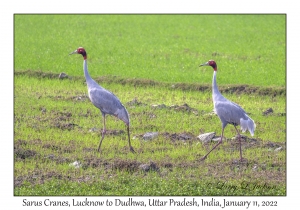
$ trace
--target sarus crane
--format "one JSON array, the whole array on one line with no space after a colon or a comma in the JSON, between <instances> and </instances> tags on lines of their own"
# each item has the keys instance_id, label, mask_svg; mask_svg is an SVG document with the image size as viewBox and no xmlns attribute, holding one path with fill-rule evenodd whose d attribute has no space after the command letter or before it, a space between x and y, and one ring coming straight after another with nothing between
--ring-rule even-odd
<instances>
[{"instance_id":1,"label":"sarus crane","mask_svg":"<svg viewBox=\"0 0 300 210\"><path fill-rule=\"evenodd\" d=\"M81 54L84 60L83 63L83 68L88 90L88 94L89 98L95 107L96 106L101 111L103 118L103 126L102 135L99 144L98 148L98 152L100 152L101 145L105 135L106 131L106 127L105 123L107 114L112 115L123 121L126 124L127 128L128 139L129 147L131 152L135 152L132 146L130 140L130 133L129 129L130 123L129 115L126 109L120 101L114 94L97 84L90 76L88 72L87 61L87 53L83 47L78 47L80 48L69 54Z\"/></svg>"},{"instance_id":2,"label":"sarus crane","mask_svg":"<svg viewBox=\"0 0 300 210\"><path fill-rule=\"evenodd\" d=\"M214 111L220 119L222 123L222 132L220 141L204 156L200 160L205 160L210 153L219 145L222 143L223 136L225 128L227 124L232 124L235 128L238 135L239 140L240 152L240 160L243 160L242 156L241 143L241 137L239 132L236 126L240 125L242 132L248 130L253 137L256 125L255 123L246 113L239 105L227 99L219 92L216 80L217 68L217 63L213 60L209 60L209 61L200 65L200 66L211 66L214 71L212 83L212 95L214 107Z\"/></svg>"}]
</instances>

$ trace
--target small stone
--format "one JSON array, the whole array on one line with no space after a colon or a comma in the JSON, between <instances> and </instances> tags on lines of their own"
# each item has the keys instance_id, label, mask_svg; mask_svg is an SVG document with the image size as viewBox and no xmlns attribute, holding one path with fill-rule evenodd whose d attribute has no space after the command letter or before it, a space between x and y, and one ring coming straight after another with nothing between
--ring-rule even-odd
<instances>
[{"instance_id":1,"label":"small stone","mask_svg":"<svg viewBox=\"0 0 300 210\"><path fill-rule=\"evenodd\" d=\"M156 105L155 104L151 105L152 108L163 109L161 108L165 108L168 107L164 104Z\"/></svg>"},{"instance_id":2,"label":"small stone","mask_svg":"<svg viewBox=\"0 0 300 210\"><path fill-rule=\"evenodd\" d=\"M159 168L154 162L150 162L150 164L142 164L138 167L145 172L149 172L150 170L153 171L158 171L159 169Z\"/></svg>"},{"instance_id":3,"label":"small stone","mask_svg":"<svg viewBox=\"0 0 300 210\"><path fill-rule=\"evenodd\" d=\"M267 115L273 113L274 112L272 108L271 108L267 109L267 110L263 112L263 115Z\"/></svg>"},{"instance_id":4,"label":"small stone","mask_svg":"<svg viewBox=\"0 0 300 210\"><path fill-rule=\"evenodd\" d=\"M70 164L68 165L70 166L74 166L72 167L77 168L81 167L81 163L77 161L74 162Z\"/></svg>"},{"instance_id":5,"label":"small stone","mask_svg":"<svg viewBox=\"0 0 300 210\"><path fill-rule=\"evenodd\" d=\"M258 167L256 164L255 164L253 168L252 169L253 171L257 171Z\"/></svg>"},{"instance_id":6,"label":"small stone","mask_svg":"<svg viewBox=\"0 0 300 210\"><path fill-rule=\"evenodd\" d=\"M214 138L215 134L215 132L211 132L209 133L201 134L196 138L200 139L201 142L206 143L210 141Z\"/></svg>"},{"instance_id":7,"label":"small stone","mask_svg":"<svg viewBox=\"0 0 300 210\"><path fill-rule=\"evenodd\" d=\"M277 152L282 150L284 148L281 147L276 148L274 151Z\"/></svg>"},{"instance_id":8,"label":"small stone","mask_svg":"<svg viewBox=\"0 0 300 210\"><path fill-rule=\"evenodd\" d=\"M95 132L99 131L99 129L95 127L92 128L88 131L91 132Z\"/></svg>"},{"instance_id":9,"label":"small stone","mask_svg":"<svg viewBox=\"0 0 300 210\"><path fill-rule=\"evenodd\" d=\"M68 78L68 75L63 72L59 74L59 79L63 79Z\"/></svg>"},{"instance_id":10,"label":"small stone","mask_svg":"<svg viewBox=\"0 0 300 210\"><path fill-rule=\"evenodd\" d=\"M217 114L213 111L208 113L203 114L203 116L213 116Z\"/></svg>"},{"instance_id":11,"label":"small stone","mask_svg":"<svg viewBox=\"0 0 300 210\"><path fill-rule=\"evenodd\" d=\"M178 105L172 105L168 108L174 109L178 107Z\"/></svg>"},{"instance_id":12,"label":"small stone","mask_svg":"<svg viewBox=\"0 0 300 210\"><path fill-rule=\"evenodd\" d=\"M140 169L146 172L150 170L150 165L148 164L143 164L139 166Z\"/></svg>"},{"instance_id":13,"label":"small stone","mask_svg":"<svg viewBox=\"0 0 300 210\"><path fill-rule=\"evenodd\" d=\"M196 115L197 117L199 113L197 112L199 111L192 111L192 113Z\"/></svg>"},{"instance_id":14,"label":"small stone","mask_svg":"<svg viewBox=\"0 0 300 210\"><path fill-rule=\"evenodd\" d=\"M144 134L143 137L144 140L150 140L156 138L158 136L158 132L148 132Z\"/></svg>"}]
</instances>

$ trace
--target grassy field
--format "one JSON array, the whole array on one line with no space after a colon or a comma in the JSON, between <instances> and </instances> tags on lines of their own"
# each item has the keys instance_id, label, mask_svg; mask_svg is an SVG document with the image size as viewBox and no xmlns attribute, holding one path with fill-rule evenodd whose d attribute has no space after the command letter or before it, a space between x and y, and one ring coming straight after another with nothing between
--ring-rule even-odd
<instances>
[{"instance_id":1,"label":"grassy field","mask_svg":"<svg viewBox=\"0 0 300 210\"><path fill-rule=\"evenodd\" d=\"M285 16L280 15L82 15L15 15L14 127L14 195L286 195L286 104L285 81ZM247 132L243 141L243 154L247 161L239 162L238 140L234 139L235 133L234 127L229 125L224 134L227 140L203 162L199 160L215 143L202 144L196 137L201 133L215 132L218 137L221 132L221 123L216 115L211 114L213 108L211 94L212 69L197 66L213 58L218 64L218 83L225 97L241 105L256 122L257 128L253 139ZM80 46L85 47L88 53L90 74L104 87L115 93L126 107L130 115L131 123L131 142L137 153L129 153L124 123L111 116L107 117L107 128L109 132L103 142L101 155L96 151L102 126L102 118L100 112L89 101L82 70L82 57L78 55L67 55ZM159 132L158 138L147 141L143 140L141 136L147 132ZM58 75L62 71L69 75L69 79L59 80ZM270 107L275 111L267 116L262 113ZM74 168L71 164L76 161L80 162L80 168ZM154 109L153 104L166 106Z\"/></svg>"},{"instance_id":2,"label":"grassy field","mask_svg":"<svg viewBox=\"0 0 300 210\"><path fill-rule=\"evenodd\" d=\"M211 71L206 71L198 68L199 64L205 62L210 59L214 59L219 65L219 84L244 84L260 86L285 86L285 49L285 15L279 15L147 15L16 15L15 20L15 70L36 70L49 71L57 73L64 72L71 75L82 76L82 57L75 58L67 55L81 45L86 48L89 58L89 65L91 77L106 75L119 76L123 78L143 78L157 81L170 82L210 84L211 78Z\"/></svg>"}]
</instances>

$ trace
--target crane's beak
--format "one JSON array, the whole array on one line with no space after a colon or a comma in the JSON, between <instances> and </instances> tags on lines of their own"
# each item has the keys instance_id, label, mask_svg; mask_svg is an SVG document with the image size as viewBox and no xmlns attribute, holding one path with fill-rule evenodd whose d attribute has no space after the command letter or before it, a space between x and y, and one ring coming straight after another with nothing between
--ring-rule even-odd
<instances>
[{"instance_id":1,"label":"crane's beak","mask_svg":"<svg viewBox=\"0 0 300 210\"><path fill-rule=\"evenodd\" d=\"M202 64L200 64L199 67L204 66L209 66L208 62Z\"/></svg>"},{"instance_id":2,"label":"crane's beak","mask_svg":"<svg viewBox=\"0 0 300 210\"><path fill-rule=\"evenodd\" d=\"M78 53L76 49L75 51L70 53L69 55L75 54L79 54Z\"/></svg>"}]
</instances>

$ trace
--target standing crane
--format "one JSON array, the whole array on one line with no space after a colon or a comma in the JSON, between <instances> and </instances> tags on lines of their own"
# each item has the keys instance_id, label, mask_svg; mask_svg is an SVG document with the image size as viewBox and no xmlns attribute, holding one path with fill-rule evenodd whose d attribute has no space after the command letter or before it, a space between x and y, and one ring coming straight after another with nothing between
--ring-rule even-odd
<instances>
[{"instance_id":1,"label":"standing crane","mask_svg":"<svg viewBox=\"0 0 300 210\"><path fill-rule=\"evenodd\" d=\"M106 132L106 126L105 124L106 118L105 118L107 114L112 115L123 121L126 124L127 128L128 140L130 151L134 153L135 152L132 146L131 147L130 137L129 126L130 124L129 115L126 109L120 101L114 94L97 84L90 76L88 72L87 61L87 54L84 48L83 47L79 47L78 49L68 55L75 54L80 54L82 55L84 60L83 63L83 68L86 81L88 90L88 94L90 99L94 106L96 106L101 111L103 118L103 129L102 134L98 148L98 152L100 152L100 148Z\"/></svg>"},{"instance_id":2,"label":"standing crane","mask_svg":"<svg viewBox=\"0 0 300 210\"><path fill-rule=\"evenodd\" d=\"M252 136L254 135L254 131L256 126L254 122L246 113L240 106L235 103L230 101L227 99L219 92L218 87L216 82L217 66L216 62L213 60L209 60L209 61L205 63L200 65L200 67L203 66L211 66L214 70L212 85L212 94L214 107L214 111L218 116L220 119L222 123L222 132L220 141L204 156L200 160L205 160L210 153L211 152L219 145L222 143L223 136L224 130L227 124L232 124L235 128L238 135L240 147L240 160L242 161L243 160L242 156L241 143L241 137L239 132L236 126L240 125L242 132L244 132L248 129Z\"/></svg>"}]
</instances>

